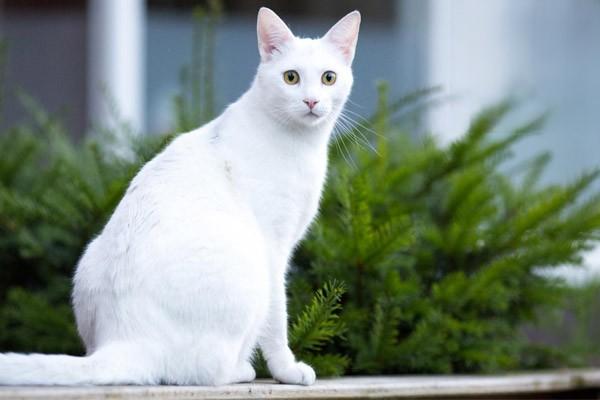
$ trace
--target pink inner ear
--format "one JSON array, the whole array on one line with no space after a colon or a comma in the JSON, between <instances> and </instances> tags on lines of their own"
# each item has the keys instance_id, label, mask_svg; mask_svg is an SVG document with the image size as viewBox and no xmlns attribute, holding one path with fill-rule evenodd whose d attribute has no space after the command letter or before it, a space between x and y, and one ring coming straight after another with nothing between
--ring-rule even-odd
<instances>
[{"instance_id":1,"label":"pink inner ear","mask_svg":"<svg viewBox=\"0 0 600 400\"><path fill-rule=\"evenodd\" d=\"M347 37L331 37L330 39L331 43L335 45L345 58L348 62L352 60L354 52L355 45L355 41Z\"/></svg>"},{"instance_id":2,"label":"pink inner ear","mask_svg":"<svg viewBox=\"0 0 600 400\"><path fill-rule=\"evenodd\" d=\"M360 24L360 15L356 11L349 14L340 20L337 24L332 27L325 37L338 48L346 59L347 62L351 62L353 58Z\"/></svg>"},{"instance_id":3,"label":"pink inner ear","mask_svg":"<svg viewBox=\"0 0 600 400\"><path fill-rule=\"evenodd\" d=\"M281 19L273 12L267 9L261 9L259 13L258 23L259 43L259 48L261 52L261 58L266 59L276 51L280 51L282 46L288 41L292 39L293 35L289 29Z\"/></svg>"},{"instance_id":4,"label":"pink inner ear","mask_svg":"<svg viewBox=\"0 0 600 400\"><path fill-rule=\"evenodd\" d=\"M281 46L283 46L287 41L291 39L291 35L287 34L287 32L281 30L281 28L271 24L266 30L264 34L262 39L263 43L263 47L267 53L272 54L275 50L279 51Z\"/></svg>"},{"instance_id":5,"label":"pink inner ear","mask_svg":"<svg viewBox=\"0 0 600 400\"><path fill-rule=\"evenodd\" d=\"M352 56L354 47L352 42L340 40L338 41L332 41L338 48L342 53L342 54L347 60L348 61Z\"/></svg>"},{"instance_id":6,"label":"pink inner ear","mask_svg":"<svg viewBox=\"0 0 600 400\"><path fill-rule=\"evenodd\" d=\"M272 55L276 52L280 52L280 50L277 46L268 44L264 46L264 50L267 55Z\"/></svg>"}]
</instances>

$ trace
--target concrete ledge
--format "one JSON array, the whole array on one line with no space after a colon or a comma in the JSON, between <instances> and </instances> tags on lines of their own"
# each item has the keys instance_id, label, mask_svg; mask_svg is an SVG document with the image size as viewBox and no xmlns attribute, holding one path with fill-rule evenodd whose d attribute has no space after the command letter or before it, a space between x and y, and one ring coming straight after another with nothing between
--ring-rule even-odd
<instances>
[{"instance_id":1,"label":"concrete ledge","mask_svg":"<svg viewBox=\"0 0 600 400\"><path fill-rule=\"evenodd\" d=\"M272 381L262 380L254 383L215 387L140 386L84 387L0 387L0 399L138 399L150 398L157 399L251 399L255 398L282 399L335 399L394 398L400 399L415 398L550 398L558 394L571 398L583 396L587 398L600 398L600 369L590 370L564 370L547 372L482 376L451 375L447 376L395 376L347 377L318 380L314 386L306 387L277 384Z\"/></svg>"}]
</instances>

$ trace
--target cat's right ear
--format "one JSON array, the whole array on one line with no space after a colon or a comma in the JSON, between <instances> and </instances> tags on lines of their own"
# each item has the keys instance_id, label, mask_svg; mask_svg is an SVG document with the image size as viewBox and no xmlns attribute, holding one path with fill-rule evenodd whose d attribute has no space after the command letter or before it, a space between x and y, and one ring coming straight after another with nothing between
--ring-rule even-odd
<instances>
[{"instance_id":1,"label":"cat's right ear","mask_svg":"<svg viewBox=\"0 0 600 400\"><path fill-rule=\"evenodd\" d=\"M279 18L275 12L265 7L261 7L258 13L257 24L257 30L258 44L261 61L264 62L268 61L275 52L280 52L283 46L294 37L292 32L283 21Z\"/></svg>"},{"instance_id":2,"label":"cat's right ear","mask_svg":"<svg viewBox=\"0 0 600 400\"><path fill-rule=\"evenodd\" d=\"M359 30L361 19L361 14L355 10L344 17L331 28L323 38L334 44L342 53L349 66L352 63L358 38Z\"/></svg>"}]
</instances>

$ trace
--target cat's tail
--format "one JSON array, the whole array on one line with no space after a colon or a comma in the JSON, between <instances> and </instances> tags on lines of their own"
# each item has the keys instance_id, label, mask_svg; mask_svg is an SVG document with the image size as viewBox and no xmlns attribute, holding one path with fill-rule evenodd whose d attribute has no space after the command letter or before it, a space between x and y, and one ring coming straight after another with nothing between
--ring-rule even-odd
<instances>
[{"instance_id":1,"label":"cat's tail","mask_svg":"<svg viewBox=\"0 0 600 400\"><path fill-rule=\"evenodd\" d=\"M63 355L25 354L6 353L0 355L0 385L81 385L90 384L94 377L94 360L90 357L79 357Z\"/></svg>"},{"instance_id":2,"label":"cat's tail","mask_svg":"<svg viewBox=\"0 0 600 400\"><path fill-rule=\"evenodd\" d=\"M143 369L144 360L134 359L122 353L117 355L112 351L98 351L91 355L82 357L62 355L0 353L0 385L63 385L67 386L84 385L150 384L156 384L155 379L147 373L151 372L147 367Z\"/></svg>"}]
</instances>

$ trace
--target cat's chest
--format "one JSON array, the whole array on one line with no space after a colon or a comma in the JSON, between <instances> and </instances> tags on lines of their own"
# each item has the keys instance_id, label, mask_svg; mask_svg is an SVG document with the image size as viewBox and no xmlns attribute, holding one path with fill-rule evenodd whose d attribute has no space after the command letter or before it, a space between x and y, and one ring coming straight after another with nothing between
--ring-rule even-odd
<instances>
[{"instance_id":1,"label":"cat's chest","mask_svg":"<svg viewBox=\"0 0 600 400\"><path fill-rule=\"evenodd\" d=\"M264 162L252 167L247 166L236 174L239 178L240 189L247 200L263 231L266 236L279 244L293 246L317 212L320 197L326 174L327 161L325 157L311 157L301 160L291 158L287 160L276 160L276 162Z\"/></svg>"}]
</instances>

